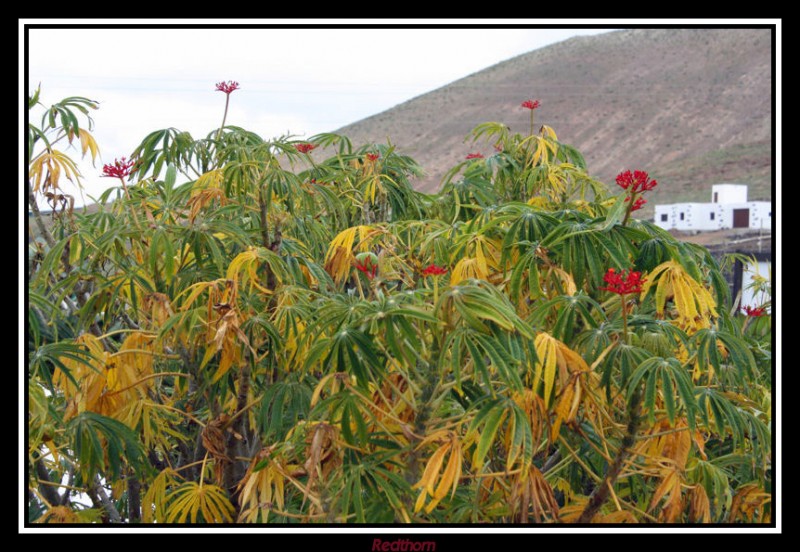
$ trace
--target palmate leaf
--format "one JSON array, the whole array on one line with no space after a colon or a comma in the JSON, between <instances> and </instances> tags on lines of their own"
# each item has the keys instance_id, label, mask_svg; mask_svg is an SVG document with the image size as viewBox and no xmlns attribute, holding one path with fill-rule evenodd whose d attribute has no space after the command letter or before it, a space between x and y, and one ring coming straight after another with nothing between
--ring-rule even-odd
<instances>
[{"instance_id":1,"label":"palmate leaf","mask_svg":"<svg viewBox=\"0 0 800 552\"><path fill-rule=\"evenodd\" d=\"M735 373L738 377L735 382L740 385L745 383L747 378L753 378L756 371L755 360L745 341L725 331L711 328L699 330L691 337L691 344L697 355L697 361L701 370L705 370L708 365L712 366L718 375L724 376L726 374L722 370L723 364L731 364L735 369Z\"/></svg>"},{"instance_id":2,"label":"palmate leaf","mask_svg":"<svg viewBox=\"0 0 800 552\"><path fill-rule=\"evenodd\" d=\"M153 178L157 178L165 166L172 163L179 167L191 166L194 161L202 159L205 146L201 143L195 141L189 133L173 128L169 128L151 132L132 153L131 158L139 160L131 174L132 178L137 177L142 180L147 173L152 171Z\"/></svg>"},{"instance_id":3,"label":"palmate leaf","mask_svg":"<svg viewBox=\"0 0 800 552\"><path fill-rule=\"evenodd\" d=\"M462 469L462 441L454 431L439 431L427 437L420 443L420 447L430 442L445 441L433 454L429 459L421 478L411 489L421 489L416 502L414 510L418 512L424 508L426 513L431 513L441 500L445 498L449 489L452 498L458 488ZM445 465L445 457L449 458ZM446 466L442 473L442 465ZM426 503L428 497L430 497L430 502Z\"/></svg>"},{"instance_id":4,"label":"palmate leaf","mask_svg":"<svg viewBox=\"0 0 800 552\"><path fill-rule=\"evenodd\" d=\"M533 436L528 415L517 403L504 397L500 397L486 402L476 415L469 427L465 436L465 443L475 442L475 446L472 457L472 468L479 472L483 470L486 458L493 446L498 441L498 432L502 435L507 455L505 460L507 470L513 470L517 460L521 461L521 470L525 470L530 466L533 456Z\"/></svg>"},{"instance_id":5,"label":"palmate leaf","mask_svg":"<svg viewBox=\"0 0 800 552\"><path fill-rule=\"evenodd\" d=\"M681 264L671 260L658 266L647 275L647 279L642 289L640 299L644 300L650 291L654 290L653 296L655 301L656 310L659 316L664 316L666 305L668 301L672 300L677 311L677 324L686 331L693 331L709 327L713 319L717 317L716 302L708 290L694 279Z\"/></svg>"},{"instance_id":6,"label":"palmate leaf","mask_svg":"<svg viewBox=\"0 0 800 552\"><path fill-rule=\"evenodd\" d=\"M309 138L309 142L313 143L325 148L330 147L336 147L339 155L349 155L352 151L353 148L352 143L348 137L334 133L320 133Z\"/></svg>"},{"instance_id":7,"label":"palmate leaf","mask_svg":"<svg viewBox=\"0 0 800 552\"><path fill-rule=\"evenodd\" d=\"M90 370L96 370L95 366L96 360L93 354L80 344L64 341L43 345L34 351L29 360L29 369L32 377L41 377L52 390L53 384L53 373L56 369L62 373L72 385L79 388L79 382L75 379L71 366L81 365Z\"/></svg>"},{"instance_id":8,"label":"palmate leaf","mask_svg":"<svg viewBox=\"0 0 800 552\"><path fill-rule=\"evenodd\" d=\"M745 463L751 466L756 462L763 465L771 452L771 431L765 422L761 420L747 400L743 400L741 396L733 393L724 392L714 388L697 388L696 395L699 415L705 426L714 431L720 440L724 440L729 433L732 437L734 448L742 446L747 439L751 445Z\"/></svg>"},{"instance_id":9,"label":"palmate leaf","mask_svg":"<svg viewBox=\"0 0 800 552\"><path fill-rule=\"evenodd\" d=\"M527 321L534 327L547 327L552 325L552 333L554 337L566 343L572 342L573 334L580 330L592 330L608 320L599 303L584 293L579 292L573 295L560 295L549 300L538 304L531 314L527 317Z\"/></svg>"},{"instance_id":10,"label":"palmate leaf","mask_svg":"<svg viewBox=\"0 0 800 552\"><path fill-rule=\"evenodd\" d=\"M584 359L580 355L546 332L541 332L535 337L536 362L532 389L538 393L540 382L542 386L542 395L544 399L544 404L549 406L551 396L555 394L556 376L563 386L569 378L570 373L577 372L586 372L590 370Z\"/></svg>"},{"instance_id":11,"label":"palmate leaf","mask_svg":"<svg viewBox=\"0 0 800 552\"><path fill-rule=\"evenodd\" d=\"M272 447L261 450L252 460L245 475L236 487L240 490L239 501L241 508L238 521L267 523L272 509L285 510L285 496L286 472L281 463L280 455Z\"/></svg>"},{"instance_id":12,"label":"palmate leaf","mask_svg":"<svg viewBox=\"0 0 800 552\"><path fill-rule=\"evenodd\" d=\"M28 175L31 180L33 193L57 192L60 188L60 183L62 176L76 186L81 187L81 173L74 161L61 151L53 149L42 153L31 162Z\"/></svg>"},{"instance_id":13,"label":"palmate leaf","mask_svg":"<svg viewBox=\"0 0 800 552\"><path fill-rule=\"evenodd\" d=\"M266 288L258 281L264 279L258 275L259 267L267 265L279 284L289 280L289 273L285 261L278 255L269 249L262 247L256 248L252 247L238 255L231 261L226 274L226 278L235 282L238 288L243 288L246 283L252 290L253 286L263 293L272 294L272 290Z\"/></svg>"},{"instance_id":14,"label":"palmate leaf","mask_svg":"<svg viewBox=\"0 0 800 552\"><path fill-rule=\"evenodd\" d=\"M92 480L95 474L101 473L112 479L118 479L121 473L123 459L139 474L143 473L147 461L144 450L136 435L121 422L93 412L86 411L79 414L69 421L66 428L70 441L70 445L77 458L83 480L87 482Z\"/></svg>"},{"instance_id":15,"label":"palmate leaf","mask_svg":"<svg viewBox=\"0 0 800 552\"><path fill-rule=\"evenodd\" d=\"M710 500L714 514L715 521L720 519L723 512L730 508L732 497L732 491L730 481L730 474L724 467L717 465L715 462L694 458L689 461L687 469L687 475L690 483L702 485L705 490L707 496Z\"/></svg>"},{"instance_id":16,"label":"palmate leaf","mask_svg":"<svg viewBox=\"0 0 800 552\"><path fill-rule=\"evenodd\" d=\"M307 371L323 357L322 365L327 373L346 372L355 376L358 386L366 390L370 381L380 380L384 373L385 361L381 359L371 338L362 331L351 328L345 328L336 332L332 337L320 339L309 351L304 369Z\"/></svg>"},{"instance_id":17,"label":"palmate leaf","mask_svg":"<svg viewBox=\"0 0 800 552\"><path fill-rule=\"evenodd\" d=\"M655 237L643 241L639 246L639 253L634 263L634 270L642 272L650 272L659 265L675 258L677 251L673 240L660 237Z\"/></svg>"},{"instance_id":18,"label":"palmate leaf","mask_svg":"<svg viewBox=\"0 0 800 552\"><path fill-rule=\"evenodd\" d=\"M189 481L184 483L167 496L168 503L166 523L221 523L232 522L232 516L235 511L224 490L214 485L204 484Z\"/></svg>"},{"instance_id":19,"label":"palmate leaf","mask_svg":"<svg viewBox=\"0 0 800 552\"><path fill-rule=\"evenodd\" d=\"M442 295L437 306L437 311L446 308L451 305L467 324L481 332L488 333L488 326L481 320L493 322L506 331L516 331L525 337L532 338L533 334L532 330L517 314L507 298L495 288L487 283L480 280L467 280L461 284L451 288Z\"/></svg>"},{"instance_id":20,"label":"palmate leaf","mask_svg":"<svg viewBox=\"0 0 800 552\"><path fill-rule=\"evenodd\" d=\"M365 495L369 500L375 501L377 506L384 515L390 511L394 513L394 520L400 520L410 524L411 519L406 507L400 497L411 492L410 486L403 477L375 463L362 470L367 483L367 491ZM377 497L386 497L378 502ZM375 519L375 516L370 516L366 519Z\"/></svg>"},{"instance_id":21,"label":"palmate leaf","mask_svg":"<svg viewBox=\"0 0 800 552\"><path fill-rule=\"evenodd\" d=\"M604 232L597 232L598 228L587 218L580 220L567 220L555 228L541 243L541 247L552 250L557 256L563 269L570 273L578 287L590 282L593 287L601 287L606 270L610 267L624 268L630 265L629 259L635 255L635 249L629 240L625 238L624 231L617 226L611 228Z\"/></svg>"},{"instance_id":22,"label":"palmate leaf","mask_svg":"<svg viewBox=\"0 0 800 552\"><path fill-rule=\"evenodd\" d=\"M257 418L259 422L263 436L269 443L283 439L290 428L300 420L308 419L312 390L307 384L301 381L294 381L290 380L275 383L269 387L264 395Z\"/></svg>"},{"instance_id":23,"label":"palmate leaf","mask_svg":"<svg viewBox=\"0 0 800 552\"><path fill-rule=\"evenodd\" d=\"M157 475L149 485L142 499L142 520L145 524L154 522L163 523L167 521L167 489L178 481L179 474L169 467Z\"/></svg>"},{"instance_id":24,"label":"palmate leaf","mask_svg":"<svg viewBox=\"0 0 800 552\"><path fill-rule=\"evenodd\" d=\"M629 402L642 382L645 388L644 392L643 409L647 414L651 424L655 422L656 398L659 389L671 425L674 424L678 405L676 399L680 400L682 406L685 410L690 429L694 431L695 423L695 413L697 406L695 399L695 389L688 371L676 358L665 359L660 357L652 357L642 362L632 375L627 386L627 395Z\"/></svg>"},{"instance_id":25,"label":"palmate leaf","mask_svg":"<svg viewBox=\"0 0 800 552\"><path fill-rule=\"evenodd\" d=\"M367 236L374 230L371 226L361 225L349 228L339 233L331 242L325 256L325 269L338 284L345 280L352 270L355 259L354 251L364 252L368 250ZM356 246L356 237L358 237L358 246Z\"/></svg>"},{"instance_id":26,"label":"palmate leaf","mask_svg":"<svg viewBox=\"0 0 800 552\"><path fill-rule=\"evenodd\" d=\"M76 135L80 137L80 144L82 156L83 158L89 152L93 166L96 159L99 155L99 147L90 132L82 128L77 131L77 133L70 131L68 135L68 139L71 144Z\"/></svg>"}]
</instances>

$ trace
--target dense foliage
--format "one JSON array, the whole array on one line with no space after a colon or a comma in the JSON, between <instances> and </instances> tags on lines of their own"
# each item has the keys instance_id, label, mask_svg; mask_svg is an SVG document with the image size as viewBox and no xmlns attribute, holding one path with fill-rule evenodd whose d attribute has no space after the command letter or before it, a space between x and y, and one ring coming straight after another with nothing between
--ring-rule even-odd
<instances>
[{"instance_id":1,"label":"dense foliage","mask_svg":"<svg viewBox=\"0 0 800 552\"><path fill-rule=\"evenodd\" d=\"M31 97L28 192L38 237L30 243L27 316L28 392L28 519L32 522L253 523L768 522L772 517L770 304L746 315L737 312L717 262L704 248L681 242L649 222L630 217L656 183L641 171L622 173L613 191L587 174L583 157L546 126L535 129L533 100L520 107L521 125L530 129L522 135L494 122L480 125L467 137L493 151L492 155L471 154L448 173L438 194L422 194L411 186L421 167L390 144L355 146L344 136L323 133L301 142L288 135L270 141L226 122L200 140L174 128L152 132L130 156L104 166L104 174L120 182L100 196L98 212L82 215L62 189L66 178L79 185L78 168L56 143L80 143L84 155L98 156L88 116L95 102L73 97L47 108ZM41 194L54 206L52 224L45 224L35 204ZM219 83L226 107L239 83Z\"/></svg>"}]
</instances>

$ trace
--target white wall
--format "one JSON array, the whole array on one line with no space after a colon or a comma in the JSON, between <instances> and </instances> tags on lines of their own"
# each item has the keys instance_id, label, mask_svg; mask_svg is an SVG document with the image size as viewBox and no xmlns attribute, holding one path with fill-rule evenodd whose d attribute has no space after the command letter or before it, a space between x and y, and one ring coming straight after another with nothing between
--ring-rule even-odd
<instances>
[{"instance_id":1,"label":"white wall","mask_svg":"<svg viewBox=\"0 0 800 552\"><path fill-rule=\"evenodd\" d=\"M741 184L717 184L712 185L711 198L711 202L722 203L746 203L748 190L747 185ZM714 198L715 192L717 195L716 202Z\"/></svg>"},{"instance_id":2,"label":"white wall","mask_svg":"<svg viewBox=\"0 0 800 552\"><path fill-rule=\"evenodd\" d=\"M758 229L760 228L771 229L772 219L771 220L772 206L771 202L751 202L747 204L750 206L750 228Z\"/></svg>"},{"instance_id":3,"label":"white wall","mask_svg":"<svg viewBox=\"0 0 800 552\"><path fill-rule=\"evenodd\" d=\"M664 229L668 229L704 231L733 228L733 209L749 209L749 229L771 229L771 220L772 204L768 202L750 202L745 203L682 203L659 205L655 205L655 214L654 221L656 225ZM661 220L665 214L667 220Z\"/></svg>"},{"instance_id":4,"label":"white wall","mask_svg":"<svg viewBox=\"0 0 800 552\"><path fill-rule=\"evenodd\" d=\"M655 205L655 224L663 229L692 230L714 230L721 229L722 205L708 203L676 203L678 204ZM666 220L662 220L664 214L668 216ZM715 215L711 219L711 213Z\"/></svg>"}]
</instances>

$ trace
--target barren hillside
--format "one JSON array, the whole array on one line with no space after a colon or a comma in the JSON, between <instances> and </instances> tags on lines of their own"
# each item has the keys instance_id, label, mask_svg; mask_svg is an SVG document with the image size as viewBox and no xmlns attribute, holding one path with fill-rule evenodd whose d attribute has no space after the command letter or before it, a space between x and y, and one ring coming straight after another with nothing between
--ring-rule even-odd
<instances>
[{"instance_id":1,"label":"barren hillside","mask_svg":"<svg viewBox=\"0 0 800 552\"><path fill-rule=\"evenodd\" d=\"M610 183L621 168L644 168L662 183L652 201L708 200L710 183L737 182L750 184L750 199L770 200L771 144L771 35L768 29L654 29L636 29L586 37L578 37L510 59L339 130L356 141L385 141L387 137L426 168L429 176L417 184L420 190L435 191L445 170L471 151L491 152L489 145L463 143L464 136L479 122L502 121L514 131L526 132L529 113L519 105L526 98L541 99L542 107L536 111L537 122L552 126L564 142L577 146L585 155L591 173Z\"/></svg>"}]
</instances>

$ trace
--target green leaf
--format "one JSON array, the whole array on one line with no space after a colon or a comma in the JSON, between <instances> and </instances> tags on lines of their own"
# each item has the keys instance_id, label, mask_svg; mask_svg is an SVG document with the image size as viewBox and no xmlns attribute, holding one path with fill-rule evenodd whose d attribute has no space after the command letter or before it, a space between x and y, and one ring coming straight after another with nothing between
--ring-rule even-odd
<instances>
[{"instance_id":1,"label":"green leaf","mask_svg":"<svg viewBox=\"0 0 800 552\"><path fill-rule=\"evenodd\" d=\"M125 460L140 476L148 463L144 450L136 435L128 427L116 420L86 410L67 422L67 430L72 448L79 459L79 466L84 482L90 482L96 473L115 479L120 477L122 468L121 459Z\"/></svg>"},{"instance_id":2,"label":"green leaf","mask_svg":"<svg viewBox=\"0 0 800 552\"><path fill-rule=\"evenodd\" d=\"M481 470L487 453L495 438L498 429L508 413L505 409L495 409L487 418L477 446L473 455L472 464L474 469Z\"/></svg>"},{"instance_id":3,"label":"green leaf","mask_svg":"<svg viewBox=\"0 0 800 552\"><path fill-rule=\"evenodd\" d=\"M675 417L675 398L673 392L672 380L666 370L661 372L662 380L662 394L669 421L671 426L674 425Z\"/></svg>"},{"instance_id":4,"label":"green leaf","mask_svg":"<svg viewBox=\"0 0 800 552\"><path fill-rule=\"evenodd\" d=\"M625 215L627 204L625 200L627 194L621 194L617 196L616 200L612 206L608 211L606 215L604 224L598 229L602 231L606 231L619 222L621 222Z\"/></svg>"},{"instance_id":5,"label":"green leaf","mask_svg":"<svg viewBox=\"0 0 800 552\"><path fill-rule=\"evenodd\" d=\"M166 189L171 191L173 189L176 182L177 170L174 162L169 162L165 176L164 183Z\"/></svg>"}]
</instances>

